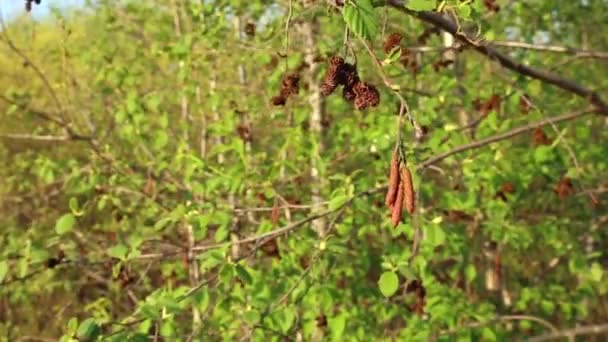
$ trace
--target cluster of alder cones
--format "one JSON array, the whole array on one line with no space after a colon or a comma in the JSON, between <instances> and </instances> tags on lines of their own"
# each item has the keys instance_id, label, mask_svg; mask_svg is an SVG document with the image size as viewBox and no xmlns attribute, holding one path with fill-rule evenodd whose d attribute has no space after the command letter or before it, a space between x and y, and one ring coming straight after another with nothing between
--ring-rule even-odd
<instances>
[{"instance_id":1,"label":"cluster of alder cones","mask_svg":"<svg viewBox=\"0 0 608 342\"><path fill-rule=\"evenodd\" d=\"M34 4L39 5L41 2L41 0L25 0L25 8L27 12L30 12L32 9L32 3L36 3Z\"/></svg>"},{"instance_id":2,"label":"cluster of alder cones","mask_svg":"<svg viewBox=\"0 0 608 342\"><path fill-rule=\"evenodd\" d=\"M328 59L328 68L325 75L324 81L321 87L321 95L327 96L334 92L339 85L343 85L343 98L349 102L354 102L355 108L359 110L363 110L369 107L376 107L380 102L380 94L376 87L372 84L360 80L357 70L356 65L346 63L342 57L335 56Z\"/></svg>"},{"instance_id":3,"label":"cluster of alder cones","mask_svg":"<svg viewBox=\"0 0 608 342\"><path fill-rule=\"evenodd\" d=\"M406 164L400 160L399 155L398 148L395 148L392 155L390 170L388 190L386 196L385 203L391 210L391 221L394 227L395 227L401 222L403 209L405 208L409 214L413 214L415 209L415 194L412 180L411 173Z\"/></svg>"}]
</instances>

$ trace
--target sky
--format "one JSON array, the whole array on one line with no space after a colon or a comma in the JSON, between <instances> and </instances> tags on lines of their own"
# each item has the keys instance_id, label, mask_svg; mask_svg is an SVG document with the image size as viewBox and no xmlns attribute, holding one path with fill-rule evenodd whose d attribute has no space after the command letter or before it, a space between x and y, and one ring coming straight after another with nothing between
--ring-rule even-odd
<instances>
[{"instance_id":1,"label":"sky","mask_svg":"<svg viewBox=\"0 0 608 342\"><path fill-rule=\"evenodd\" d=\"M41 4L37 5L33 2L32 6L33 6L31 14L34 18L40 18L49 14L52 7L71 7L79 4L83 4L85 0L41 0ZM18 16L25 14L25 0L0 0L0 9L4 18L9 20Z\"/></svg>"}]
</instances>

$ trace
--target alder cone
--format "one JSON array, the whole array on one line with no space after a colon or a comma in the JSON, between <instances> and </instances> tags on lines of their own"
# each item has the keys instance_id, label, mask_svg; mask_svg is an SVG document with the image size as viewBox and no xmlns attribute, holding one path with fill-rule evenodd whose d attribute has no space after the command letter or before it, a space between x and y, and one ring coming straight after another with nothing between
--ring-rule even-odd
<instances>
[{"instance_id":1,"label":"alder cone","mask_svg":"<svg viewBox=\"0 0 608 342\"><path fill-rule=\"evenodd\" d=\"M278 96L274 96L271 101L274 106L284 106L286 103L286 99L284 96L280 95Z\"/></svg>"},{"instance_id":2,"label":"alder cone","mask_svg":"<svg viewBox=\"0 0 608 342\"><path fill-rule=\"evenodd\" d=\"M354 92L353 88L351 87L344 86L343 91L343 97L346 101L351 102L356 98L356 94Z\"/></svg>"},{"instance_id":3,"label":"alder cone","mask_svg":"<svg viewBox=\"0 0 608 342\"><path fill-rule=\"evenodd\" d=\"M344 59L340 57L335 56L329 58L328 63L329 65L324 78L324 81L321 87L321 93L323 96L327 96L331 94L337 87L340 82L340 76L342 68L344 64Z\"/></svg>"},{"instance_id":4,"label":"alder cone","mask_svg":"<svg viewBox=\"0 0 608 342\"><path fill-rule=\"evenodd\" d=\"M552 140L548 137L542 128L538 127L534 130L533 137L533 142L535 146L544 145L550 145L552 144Z\"/></svg>"},{"instance_id":5,"label":"alder cone","mask_svg":"<svg viewBox=\"0 0 608 342\"><path fill-rule=\"evenodd\" d=\"M531 102L529 98L526 94L524 94L520 96L519 103L519 108L521 113L524 114L528 114L532 108L532 106Z\"/></svg>"},{"instance_id":6,"label":"alder cone","mask_svg":"<svg viewBox=\"0 0 608 342\"><path fill-rule=\"evenodd\" d=\"M299 84L300 76L296 74L288 74L287 76L283 78L281 85L281 95L285 97L287 97L291 95L295 95L299 93Z\"/></svg>"},{"instance_id":7,"label":"alder cone","mask_svg":"<svg viewBox=\"0 0 608 342\"><path fill-rule=\"evenodd\" d=\"M253 23L250 22L245 25L245 30L244 30L246 35L250 37L254 37L255 35L256 27L254 23Z\"/></svg>"},{"instance_id":8,"label":"alder cone","mask_svg":"<svg viewBox=\"0 0 608 342\"><path fill-rule=\"evenodd\" d=\"M404 200L405 190L403 184L403 182L399 182L401 183L399 184L395 201L391 209L391 219L393 226L393 227L397 227L402 217L402 213Z\"/></svg>"},{"instance_id":9,"label":"alder cone","mask_svg":"<svg viewBox=\"0 0 608 342\"><path fill-rule=\"evenodd\" d=\"M393 152L390 165L389 183L388 190L386 195L385 204L390 207L395 203L399 185L400 185L399 172L399 162L398 149L396 148Z\"/></svg>"},{"instance_id":10,"label":"alder cone","mask_svg":"<svg viewBox=\"0 0 608 342\"><path fill-rule=\"evenodd\" d=\"M379 92L374 85L366 82L359 82L354 85L353 90L356 96L355 99L355 108L359 110L363 110L371 106L377 106L380 101L380 96Z\"/></svg>"},{"instance_id":11,"label":"alder cone","mask_svg":"<svg viewBox=\"0 0 608 342\"><path fill-rule=\"evenodd\" d=\"M333 93L337 87L338 86L337 79L333 78L329 78L331 79L326 79L322 85L321 86L320 91L323 96L327 96Z\"/></svg>"},{"instance_id":12,"label":"alder cone","mask_svg":"<svg viewBox=\"0 0 608 342\"><path fill-rule=\"evenodd\" d=\"M404 199L403 204L408 213L413 214L415 209L415 194L411 174L407 166L404 166L401 171L401 181L403 189L404 195Z\"/></svg>"},{"instance_id":13,"label":"alder cone","mask_svg":"<svg viewBox=\"0 0 608 342\"><path fill-rule=\"evenodd\" d=\"M344 63L339 69L339 76L338 80L340 84L344 85L346 87L352 87L356 85L360 81L357 70L356 66L352 64L348 63Z\"/></svg>"},{"instance_id":14,"label":"alder cone","mask_svg":"<svg viewBox=\"0 0 608 342\"><path fill-rule=\"evenodd\" d=\"M394 32L388 36L384 44L384 50L387 54L391 52L395 47L400 45L402 38L401 34Z\"/></svg>"},{"instance_id":15,"label":"alder cone","mask_svg":"<svg viewBox=\"0 0 608 342\"><path fill-rule=\"evenodd\" d=\"M569 177L563 177L558 183L556 186L554 190L555 192L558 196L560 200L564 200L575 192L574 191L573 185Z\"/></svg>"}]
</instances>

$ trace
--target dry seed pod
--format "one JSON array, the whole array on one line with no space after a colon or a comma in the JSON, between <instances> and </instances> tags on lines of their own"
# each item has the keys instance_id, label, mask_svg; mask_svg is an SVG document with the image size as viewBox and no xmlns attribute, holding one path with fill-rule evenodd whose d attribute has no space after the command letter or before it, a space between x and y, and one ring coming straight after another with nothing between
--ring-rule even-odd
<instances>
[{"instance_id":1,"label":"dry seed pod","mask_svg":"<svg viewBox=\"0 0 608 342\"><path fill-rule=\"evenodd\" d=\"M390 166L389 183L388 190L386 196L385 204L390 207L395 203L395 202L400 181L399 176L399 159L398 150L396 147L393 152Z\"/></svg>"},{"instance_id":2,"label":"dry seed pod","mask_svg":"<svg viewBox=\"0 0 608 342\"><path fill-rule=\"evenodd\" d=\"M402 214L405 192L404 183L400 182L398 187L396 199L391 209L391 218L393 227L397 227L402 218Z\"/></svg>"},{"instance_id":3,"label":"dry seed pod","mask_svg":"<svg viewBox=\"0 0 608 342\"><path fill-rule=\"evenodd\" d=\"M408 213L413 214L415 209L415 196L411 174L408 168L404 164L404 166L401 170L401 181L403 189L404 195L404 200L403 204Z\"/></svg>"}]
</instances>

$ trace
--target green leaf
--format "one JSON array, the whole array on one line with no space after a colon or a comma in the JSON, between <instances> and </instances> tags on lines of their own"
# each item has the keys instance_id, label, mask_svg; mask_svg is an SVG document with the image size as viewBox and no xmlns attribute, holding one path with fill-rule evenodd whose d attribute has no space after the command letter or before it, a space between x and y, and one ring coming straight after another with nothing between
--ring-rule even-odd
<instances>
[{"instance_id":1,"label":"green leaf","mask_svg":"<svg viewBox=\"0 0 608 342\"><path fill-rule=\"evenodd\" d=\"M248 284L250 284L254 281L253 280L251 276L247 270L242 265L238 264L236 266L235 264L235 269L238 276L241 280Z\"/></svg>"},{"instance_id":2,"label":"green leaf","mask_svg":"<svg viewBox=\"0 0 608 342\"><path fill-rule=\"evenodd\" d=\"M475 265L471 264L468 264L465 270L465 274L467 282L470 282L474 280L476 276L477 272L476 271Z\"/></svg>"},{"instance_id":3,"label":"green leaf","mask_svg":"<svg viewBox=\"0 0 608 342\"><path fill-rule=\"evenodd\" d=\"M101 330L99 326L93 318L88 318L80 324L78 330L77 335L79 339L88 340L94 340L100 334Z\"/></svg>"},{"instance_id":4,"label":"green leaf","mask_svg":"<svg viewBox=\"0 0 608 342\"><path fill-rule=\"evenodd\" d=\"M435 0L409 0L406 5L406 7L412 10L417 11L426 11L433 10L435 7Z\"/></svg>"},{"instance_id":5,"label":"green leaf","mask_svg":"<svg viewBox=\"0 0 608 342\"><path fill-rule=\"evenodd\" d=\"M399 284L398 277L396 273L391 271L387 271L382 274L378 282L381 293L386 297L390 297L397 291Z\"/></svg>"},{"instance_id":6,"label":"green leaf","mask_svg":"<svg viewBox=\"0 0 608 342\"><path fill-rule=\"evenodd\" d=\"M6 276L8 272L9 266L7 261L5 260L1 261L0 262L0 283L3 281Z\"/></svg>"},{"instance_id":7,"label":"green leaf","mask_svg":"<svg viewBox=\"0 0 608 342\"><path fill-rule=\"evenodd\" d=\"M494 331L490 328L487 327L483 329L482 333L483 341L496 341L497 339L497 337Z\"/></svg>"},{"instance_id":8,"label":"green leaf","mask_svg":"<svg viewBox=\"0 0 608 342\"><path fill-rule=\"evenodd\" d=\"M129 252L129 248L123 244L117 244L107 250L108 255L117 258L123 261L126 257L128 252Z\"/></svg>"},{"instance_id":9,"label":"green leaf","mask_svg":"<svg viewBox=\"0 0 608 342\"><path fill-rule=\"evenodd\" d=\"M598 263L593 263L591 267L590 276L592 281L596 282L600 282L602 278L603 273L602 266ZM2 277L0 275L0 281Z\"/></svg>"},{"instance_id":10,"label":"green leaf","mask_svg":"<svg viewBox=\"0 0 608 342\"><path fill-rule=\"evenodd\" d=\"M55 232L56 230L57 234L62 235L66 234L72 231L74 226L76 222L75 216L72 214L65 214L57 220L55 227Z\"/></svg>"},{"instance_id":11,"label":"green leaf","mask_svg":"<svg viewBox=\"0 0 608 342\"><path fill-rule=\"evenodd\" d=\"M471 9L470 5L465 3L466 4L461 4L461 5L457 7L457 12L459 16L460 17L466 19L470 18L471 13Z\"/></svg>"},{"instance_id":12,"label":"green leaf","mask_svg":"<svg viewBox=\"0 0 608 342\"><path fill-rule=\"evenodd\" d=\"M76 332L78 325L78 319L75 317L73 317L68 321L67 328L68 333L73 334Z\"/></svg>"},{"instance_id":13,"label":"green leaf","mask_svg":"<svg viewBox=\"0 0 608 342\"><path fill-rule=\"evenodd\" d=\"M384 65L389 65L394 63L400 60L402 53L402 51L401 46L395 46L389 53L387 57L382 63Z\"/></svg>"},{"instance_id":14,"label":"green leaf","mask_svg":"<svg viewBox=\"0 0 608 342\"><path fill-rule=\"evenodd\" d=\"M72 212L72 214L78 217L83 215L84 213L85 212L80 209L79 210L79 206L77 198L73 197L69 199L69 207Z\"/></svg>"},{"instance_id":15,"label":"green leaf","mask_svg":"<svg viewBox=\"0 0 608 342\"><path fill-rule=\"evenodd\" d=\"M341 339L343 335L346 324L346 315L343 313L337 316L336 316L329 319L328 323L333 339L337 340L341 340Z\"/></svg>"},{"instance_id":16,"label":"green leaf","mask_svg":"<svg viewBox=\"0 0 608 342\"><path fill-rule=\"evenodd\" d=\"M542 163L551 160L553 156L553 150L550 146L546 146L542 145L542 146L537 146L534 152L534 158L537 163Z\"/></svg>"},{"instance_id":17,"label":"green leaf","mask_svg":"<svg viewBox=\"0 0 608 342\"><path fill-rule=\"evenodd\" d=\"M227 238L229 234L229 230L227 226L226 225L222 225L216 232L214 238L216 243L222 242L223 241Z\"/></svg>"},{"instance_id":18,"label":"green leaf","mask_svg":"<svg viewBox=\"0 0 608 342\"><path fill-rule=\"evenodd\" d=\"M425 237L426 237L425 241L429 244L434 247L442 244L445 242L446 236L443 230L440 225L433 224L428 226L425 233Z\"/></svg>"},{"instance_id":19,"label":"green leaf","mask_svg":"<svg viewBox=\"0 0 608 342\"><path fill-rule=\"evenodd\" d=\"M331 210L335 210L343 206L347 199L347 197L346 195L342 193L343 194L339 194L332 198L331 199L329 203L329 209Z\"/></svg>"},{"instance_id":20,"label":"green leaf","mask_svg":"<svg viewBox=\"0 0 608 342\"><path fill-rule=\"evenodd\" d=\"M376 13L370 0L358 0L355 2L351 1L346 4L343 11L343 17L349 29L357 35L362 38L372 39L378 33L379 29L378 19Z\"/></svg>"},{"instance_id":21,"label":"green leaf","mask_svg":"<svg viewBox=\"0 0 608 342\"><path fill-rule=\"evenodd\" d=\"M255 310L248 310L250 311L246 311L243 313L243 317L246 322L253 325L260 321L260 316L261 316L259 312Z\"/></svg>"},{"instance_id":22,"label":"green leaf","mask_svg":"<svg viewBox=\"0 0 608 342\"><path fill-rule=\"evenodd\" d=\"M154 140L154 148L159 149L163 149L161 148L165 147L169 140L169 138L166 132L162 131L160 131L156 133Z\"/></svg>"},{"instance_id":23,"label":"green leaf","mask_svg":"<svg viewBox=\"0 0 608 342\"><path fill-rule=\"evenodd\" d=\"M283 316L279 323L282 332L287 333L292 326L296 318L296 315L293 309L288 309L284 311L283 312Z\"/></svg>"}]
</instances>

